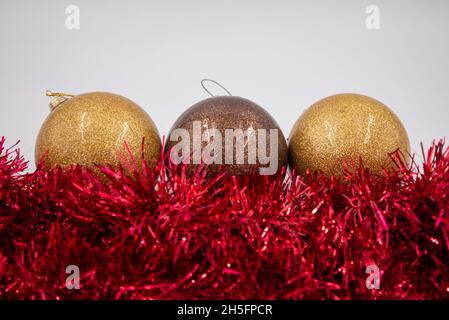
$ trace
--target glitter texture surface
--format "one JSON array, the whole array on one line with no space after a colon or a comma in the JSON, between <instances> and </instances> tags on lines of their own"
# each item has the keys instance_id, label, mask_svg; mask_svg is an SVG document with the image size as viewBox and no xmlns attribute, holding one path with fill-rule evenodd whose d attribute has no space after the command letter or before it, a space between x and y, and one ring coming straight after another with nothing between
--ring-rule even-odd
<instances>
[{"instance_id":1,"label":"glitter texture surface","mask_svg":"<svg viewBox=\"0 0 449 320\"><path fill-rule=\"evenodd\" d=\"M382 174L382 168L390 168L393 164L389 154L399 150L408 161L410 152L410 145L407 133L399 119L387 106L376 100L366 96L355 94L339 94L322 99L306 110L296 122L289 137L289 159L292 167L296 167L303 174L308 167L311 171L320 170L327 175L334 174L338 176L343 171L345 163L349 166L357 164L362 157L364 167L370 169L373 174Z\"/></svg>"},{"instance_id":2,"label":"glitter texture surface","mask_svg":"<svg viewBox=\"0 0 449 320\"><path fill-rule=\"evenodd\" d=\"M119 154L128 154L125 150L125 141L136 160L141 158L142 140L144 138L145 159L153 162L160 157L161 144L160 137L156 126L148 114L136 104L127 98L114 94L102 92L93 92L76 96L65 101L55 108L46 119L38 135L35 153L37 162L46 154L45 163L46 167L75 165L93 166L93 164L112 165L120 163Z\"/></svg>"},{"instance_id":3,"label":"glitter texture surface","mask_svg":"<svg viewBox=\"0 0 449 320\"><path fill-rule=\"evenodd\" d=\"M253 133L260 129L268 130L273 129L278 129L278 167L278 171L287 164L287 144L284 136L278 124L266 110L249 100L240 97L232 96L217 96L199 102L188 109L180 116L174 124L168 136L167 143L164 151L169 152L177 142L170 139L173 130L181 128L188 130L191 137L193 137L193 121L201 121L201 132L217 129L225 138L225 129L239 129ZM245 149L244 164L237 163L236 156L237 151L234 143L233 159L232 164L225 164L225 153L222 154L222 163L225 170L229 173L233 175L249 174L258 173L258 168L267 166L261 164L258 158L256 164L250 164L247 156L251 153L258 153L258 149L252 150L247 147L248 138L245 138ZM207 173L212 174L219 171L221 165L217 164L212 164L207 167ZM204 149L213 138L202 140L202 149ZM199 165L191 163L188 167L189 171L197 169ZM266 154L270 154L270 146L268 142L266 145ZM192 141L190 150L194 150ZM252 154L254 158L257 156Z\"/></svg>"}]
</instances>

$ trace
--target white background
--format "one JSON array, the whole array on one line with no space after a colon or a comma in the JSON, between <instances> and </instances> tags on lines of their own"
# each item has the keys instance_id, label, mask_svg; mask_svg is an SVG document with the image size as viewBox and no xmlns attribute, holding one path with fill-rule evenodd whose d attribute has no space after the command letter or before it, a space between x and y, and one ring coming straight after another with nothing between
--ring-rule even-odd
<instances>
[{"instance_id":1,"label":"white background","mask_svg":"<svg viewBox=\"0 0 449 320\"><path fill-rule=\"evenodd\" d=\"M274 1L254 0L122 1L0 0L0 136L6 136L10 145L19 139L26 158L34 162L34 145L38 130L48 113L48 100L44 93L46 89L76 93L95 91L109 91L124 95L141 105L151 116L162 134L167 134L173 123L183 110L208 96L200 87L201 78L213 78L225 85L234 95L243 96L266 108L280 124L286 137L303 110L318 100L332 94L350 92L366 94L386 103L401 119L408 131L414 152L419 152L420 141L428 146L434 138L448 137L449 103L449 0L422 0ZM80 8L81 30L66 29L66 6L75 4ZM368 30L365 25L366 7L374 4L380 8L380 30Z\"/></svg>"}]
</instances>

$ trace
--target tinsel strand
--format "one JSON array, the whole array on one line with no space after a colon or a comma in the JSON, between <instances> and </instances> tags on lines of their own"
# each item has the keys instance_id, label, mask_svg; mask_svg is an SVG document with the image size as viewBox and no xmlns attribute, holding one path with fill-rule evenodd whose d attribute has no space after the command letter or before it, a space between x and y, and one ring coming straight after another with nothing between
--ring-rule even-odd
<instances>
[{"instance_id":1,"label":"tinsel strand","mask_svg":"<svg viewBox=\"0 0 449 320\"><path fill-rule=\"evenodd\" d=\"M310 172L304 177L285 169L275 177L255 176L232 177L223 174L208 178L204 167L192 175L187 174L185 167L168 164L163 155L153 171L144 161L140 167L135 160L124 161L123 168L101 167L97 171L76 167L64 170L57 168L46 170L40 164L34 173L25 174L27 164L17 147L7 149L4 137L0 141L0 299L449 299L449 150L442 141L434 143L425 153L422 166L415 160L410 168L406 166L399 155L393 155L399 166L381 177L372 176L366 168L348 169L341 181ZM66 268L72 264L80 268L80 290L69 290L66 286ZM375 265L380 272L379 289L367 287L367 269Z\"/></svg>"}]
</instances>

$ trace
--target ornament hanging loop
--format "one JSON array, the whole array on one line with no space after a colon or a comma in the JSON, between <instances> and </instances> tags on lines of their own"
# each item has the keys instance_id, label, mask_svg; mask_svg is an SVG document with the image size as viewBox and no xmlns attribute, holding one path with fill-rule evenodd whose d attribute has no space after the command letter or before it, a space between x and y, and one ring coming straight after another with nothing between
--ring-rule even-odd
<instances>
[{"instance_id":1,"label":"ornament hanging loop","mask_svg":"<svg viewBox=\"0 0 449 320\"><path fill-rule=\"evenodd\" d=\"M201 80L201 85L204 90L212 97L216 97L217 95L212 94L211 91L208 90L206 86L207 81L208 82L212 83L216 85L222 89L230 96L232 96L232 95L229 90L228 90L222 85L216 81L211 79L205 79Z\"/></svg>"},{"instance_id":2,"label":"ornament hanging loop","mask_svg":"<svg viewBox=\"0 0 449 320\"><path fill-rule=\"evenodd\" d=\"M72 97L74 97L74 95L60 92L53 92L49 90L46 91L46 96L50 97L51 99L49 105L51 111L55 110L58 106L67 100Z\"/></svg>"}]
</instances>

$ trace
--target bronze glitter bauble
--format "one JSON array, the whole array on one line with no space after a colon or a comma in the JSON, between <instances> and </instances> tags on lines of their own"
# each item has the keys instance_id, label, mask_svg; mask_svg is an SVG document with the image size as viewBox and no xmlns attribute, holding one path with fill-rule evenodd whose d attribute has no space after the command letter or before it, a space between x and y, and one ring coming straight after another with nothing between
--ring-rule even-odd
<instances>
[{"instance_id":1,"label":"bronze glitter bauble","mask_svg":"<svg viewBox=\"0 0 449 320\"><path fill-rule=\"evenodd\" d=\"M115 94L102 92L93 92L67 98L60 94L47 94L53 97L51 104L52 110L42 126L37 139L35 154L37 163L45 155L45 167L50 168L56 165L60 166L79 165L93 168L94 164L101 165L120 165L119 153L129 159L129 155L125 147L126 142L138 164L140 164L142 143L144 137L144 146L145 158L152 166L160 156L161 144L159 133L153 121L145 111L129 99Z\"/></svg>"},{"instance_id":2,"label":"bronze glitter bauble","mask_svg":"<svg viewBox=\"0 0 449 320\"><path fill-rule=\"evenodd\" d=\"M218 172L222 166L230 175L253 174L260 174L267 175L274 174L287 164L287 146L284 135L276 122L269 113L255 103L243 98L232 96L217 96L202 101L192 106L179 117L173 126L168 136L165 151L170 153L169 161L176 163L185 162L189 172L195 171L201 163L205 164L209 175ZM183 142L187 146L185 150L179 149ZM174 153L179 161L174 160Z\"/></svg>"},{"instance_id":3,"label":"bronze glitter bauble","mask_svg":"<svg viewBox=\"0 0 449 320\"><path fill-rule=\"evenodd\" d=\"M355 94L341 94L332 96L319 101L306 110L296 122L289 137L289 160L292 167L296 167L303 174L308 167L313 171L320 170L328 176L332 175L341 176L344 170L345 161L351 168L352 164L358 165L360 159L362 159L364 167L369 168L372 173L380 175L384 172L382 168L391 168L395 164L388 155L399 150L403 155L405 160L409 162L410 146L407 132L399 119L387 106L376 100L366 96Z\"/></svg>"}]
</instances>

